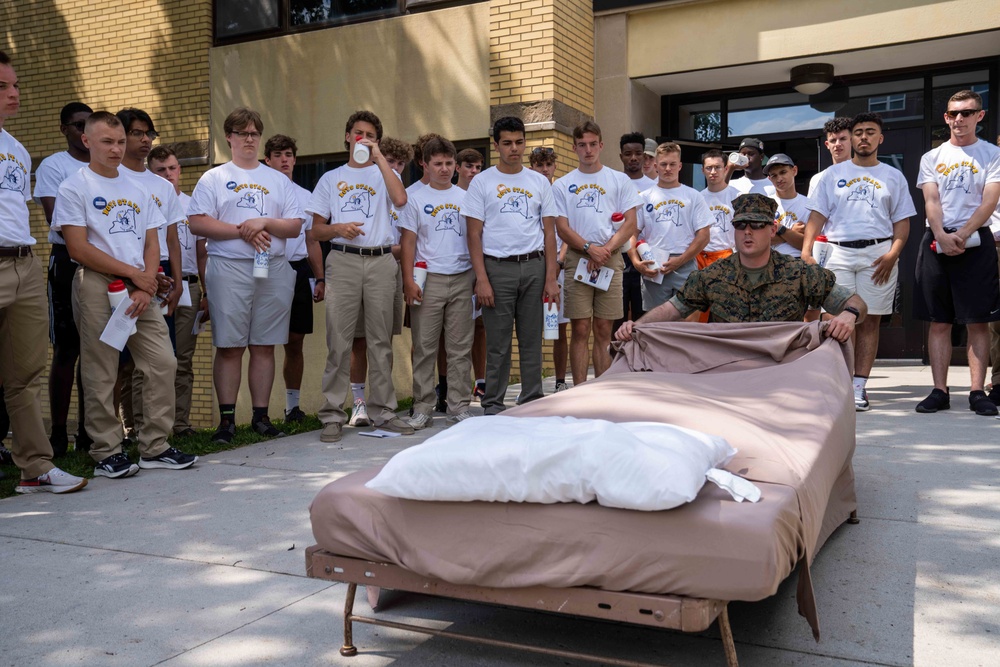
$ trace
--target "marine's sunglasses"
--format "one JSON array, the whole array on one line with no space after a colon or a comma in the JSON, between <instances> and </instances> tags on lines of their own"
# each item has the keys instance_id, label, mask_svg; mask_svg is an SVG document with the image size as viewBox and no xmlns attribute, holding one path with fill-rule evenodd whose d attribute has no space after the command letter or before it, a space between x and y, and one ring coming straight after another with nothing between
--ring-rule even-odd
<instances>
[{"instance_id":1,"label":"marine's sunglasses","mask_svg":"<svg viewBox=\"0 0 1000 667\"><path fill-rule=\"evenodd\" d=\"M966 118L979 113L982 109L963 109L961 110L948 110L945 112L948 117L953 119L960 115Z\"/></svg>"},{"instance_id":2,"label":"marine's sunglasses","mask_svg":"<svg viewBox=\"0 0 1000 667\"><path fill-rule=\"evenodd\" d=\"M773 225L773 222L751 221L733 221L732 225L734 229L742 231L749 225L752 230L761 230Z\"/></svg>"}]
</instances>

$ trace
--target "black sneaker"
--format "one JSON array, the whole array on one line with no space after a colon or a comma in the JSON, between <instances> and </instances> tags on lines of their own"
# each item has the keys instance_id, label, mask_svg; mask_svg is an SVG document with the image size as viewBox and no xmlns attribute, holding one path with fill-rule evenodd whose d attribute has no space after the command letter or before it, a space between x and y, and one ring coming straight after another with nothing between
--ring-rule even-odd
<instances>
[{"instance_id":1,"label":"black sneaker","mask_svg":"<svg viewBox=\"0 0 1000 667\"><path fill-rule=\"evenodd\" d=\"M447 396L447 386L443 384L439 384L435 387L436 397L435 412L447 413L448 409L446 398Z\"/></svg>"},{"instance_id":2,"label":"black sneaker","mask_svg":"<svg viewBox=\"0 0 1000 667\"><path fill-rule=\"evenodd\" d=\"M212 437L212 442L227 444L231 443L235 434L235 425L227 419L222 419L216 431Z\"/></svg>"},{"instance_id":3,"label":"black sneaker","mask_svg":"<svg viewBox=\"0 0 1000 667\"><path fill-rule=\"evenodd\" d=\"M290 423L301 422L306 419L306 414L301 410L299 406L295 406L290 410L285 412L285 421Z\"/></svg>"},{"instance_id":4,"label":"black sneaker","mask_svg":"<svg viewBox=\"0 0 1000 667\"><path fill-rule=\"evenodd\" d=\"M988 397L984 391L979 390L975 391L971 391L969 395L970 410L974 411L977 415L984 416L994 416L998 415L998 408Z\"/></svg>"},{"instance_id":5,"label":"black sneaker","mask_svg":"<svg viewBox=\"0 0 1000 667\"><path fill-rule=\"evenodd\" d=\"M996 406L1000 406L1000 385L994 384L991 389L988 395L989 400Z\"/></svg>"},{"instance_id":6,"label":"black sneaker","mask_svg":"<svg viewBox=\"0 0 1000 667\"><path fill-rule=\"evenodd\" d=\"M5 465L13 465L13 459L12 454L9 449L1 445L0 446L0 464Z\"/></svg>"},{"instance_id":7,"label":"black sneaker","mask_svg":"<svg viewBox=\"0 0 1000 667\"><path fill-rule=\"evenodd\" d=\"M259 421L252 422L251 427L257 434L268 437L284 437L286 434L280 431L273 426L268 416L264 416Z\"/></svg>"},{"instance_id":8,"label":"black sneaker","mask_svg":"<svg viewBox=\"0 0 1000 667\"><path fill-rule=\"evenodd\" d=\"M946 410L950 409L950 394L946 391L934 388L926 399L920 402L915 408L916 412L925 414L930 413L935 413L940 410Z\"/></svg>"},{"instance_id":9,"label":"black sneaker","mask_svg":"<svg viewBox=\"0 0 1000 667\"><path fill-rule=\"evenodd\" d=\"M127 456L123 452L109 456L98 463L94 470L95 476L104 476L110 478L122 478L134 475L139 471L139 466L131 462Z\"/></svg>"},{"instance_id":10,"label":"black sneaker","mask_svg":"<svg viewBox=\"0 0 1000 667\"><path fill-rule=\"evenodd\" d=\"M142 457L139 461L138 466L143 469L170 469L177 470L187 468L191 466L196 462L198 457L183 452L173 447L169 447L158 456L149 458Z\"/></svg>"},{"instance_id":11,"label":"black sneaker","mask_svg":"<svg viewBox=\"0 0 1000 667\"><path fill-rule=\"evenodd\" d=\"M53 457L61 457L66 455L69 443L67 434L63 431L60 433L53 433L49 439Z\"/></svg>"}]
</instances>

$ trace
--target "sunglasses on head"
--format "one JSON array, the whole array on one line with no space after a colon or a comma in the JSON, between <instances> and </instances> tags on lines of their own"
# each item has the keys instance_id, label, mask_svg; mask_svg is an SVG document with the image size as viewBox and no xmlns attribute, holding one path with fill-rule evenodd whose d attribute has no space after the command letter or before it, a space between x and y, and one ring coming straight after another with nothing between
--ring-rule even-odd
<instances>
[{"instance_id":1,"label":"sunglasses on head","mask_svg":"<svg viewBox=\"0 0 1000 667\"><path fill-rule=\"evenodd\" d=\"M550 147L537 147L532 150L531 154L534 155L549 156L554 155L554 149Z\"/></svg>"},{"instance_id":2,"label":"sunglasses on head","mask_svg":"<svg viewBox=\"0 0 1000 667\"><path fill-rule=\"evenodd\" d=\"M945 112L948 117L954 119L960 115L966 118L979 113L982 109L963 109L961 110L948 110Z\"/></svg>"},{"instance_id":3,"label":"sunglasses on head","mask_svg":"<svg viewBox=\"0 0 1000 667\"><path fill-rule=\"evenodd\" d=\"M761 230L773 225L773 222L751 221L733 221L732 224L733 228L737 230L745 230L748 225L753 230Z\"/></svg>"}]
</instances>

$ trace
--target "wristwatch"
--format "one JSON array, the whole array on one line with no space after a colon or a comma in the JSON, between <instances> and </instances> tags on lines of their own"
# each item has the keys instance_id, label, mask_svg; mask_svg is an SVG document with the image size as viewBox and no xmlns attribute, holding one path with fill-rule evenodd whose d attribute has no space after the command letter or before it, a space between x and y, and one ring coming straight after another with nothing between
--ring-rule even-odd
<instances>
[{"instance_id":1,"label":"wristwatch","mask_svg":"<svg viewBox=\"0 0 1000 667\"><path fill-rule=\"evenodd\" d=\"M860 319L860 312L856 307L848 306L843 309L845 313L846 312L852 313L855 316L856 320Z\"/></svg>"},{"instance_id":2,"label":"wristwatch","mask_svg":"<svg viewBox=\"0 0 1000 667\"><path fill-rule=\"evenodd\" d=\"M583 246L583 252L588 252L592 244L591 242L586 242Z\"/></svg>"},{"instance_id":3,"label":"wristwatch","mask_svg":"<svg viewBox=\"0 0 1000 667\"><path fill-rule=\"evenodd\" d=\"M783 226L779 226L776 232L776 236L782 237L785 233L787 230L787 228Z\"/></svg>"}]
</instances>

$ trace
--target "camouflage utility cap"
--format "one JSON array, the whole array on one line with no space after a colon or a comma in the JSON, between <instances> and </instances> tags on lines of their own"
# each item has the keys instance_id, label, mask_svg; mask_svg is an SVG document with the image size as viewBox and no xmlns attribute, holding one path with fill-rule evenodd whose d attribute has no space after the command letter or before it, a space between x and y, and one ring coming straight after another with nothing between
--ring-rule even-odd
<instances>
[{"instance_id":1,"label":"camouflage utility cap","mask_svg":"<svg viewBox=\"0 0 1000 667\"><path fill-rule=\"evenodd\" d=\"M741 195L732 202L735 210L732 222L747 221L774 222L778 205L775 200L762 194L754 193Z\"/></svg>"}]
</instances>

